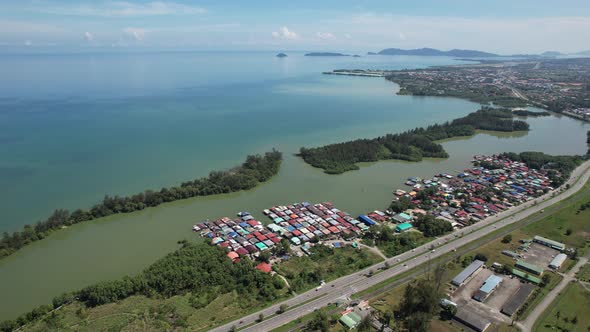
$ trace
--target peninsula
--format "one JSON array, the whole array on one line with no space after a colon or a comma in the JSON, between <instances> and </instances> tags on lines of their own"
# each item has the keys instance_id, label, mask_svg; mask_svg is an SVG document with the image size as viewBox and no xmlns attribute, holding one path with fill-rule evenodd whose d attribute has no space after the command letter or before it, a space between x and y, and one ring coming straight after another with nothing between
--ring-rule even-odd
<instances>
[{"instance_id":1,"label":"peninsula","mask_svg":"<svg viewBox=\"0 0 590 332\"><path fill-rule=\"evenodd\" d=\"M483 108L464 117L442 124L437 124L424 128L418 128L397 134L390 134L372 139L362 139L312 148L301 148L299 155L306 162L315 167L322 168L327 174L340 174L347 171L360 169L356 163L393 159L416 162L421 161L424 157L439 158L447 158L448 154L444 150L442 146L434 141L455 137L474 135L476 130L488 130L509 132L516 131L525 131L529 129L529 125L525 122L520 120L514 120L510 109L498 109L483 107Z\"/></svg>"},{"instance_id":2,"label":"peninsula","mask_svg":"<svg viewBox=\"0 0 590 332\"><path fill-rule=\"evenodd\" d=\"M194 197L228 193L255 188L260 183L265 182L278 173L282 159L282 153L274 150L263 155L250 155L242 165L226 171L212 171L208 177L185 182L179 186L164 188L158 191L148 190L144 192L129 196L105 196L103 201L88 209L77 209L71 213L65 209L58 209L45 220L32 225L26 225L22 231L17 231L11 234L5 233L0 242L0 259L10 255L30 243L43 239L53 232L67 226L115 214L134 212L165 203Z\"/></svg>"}]
</instances>

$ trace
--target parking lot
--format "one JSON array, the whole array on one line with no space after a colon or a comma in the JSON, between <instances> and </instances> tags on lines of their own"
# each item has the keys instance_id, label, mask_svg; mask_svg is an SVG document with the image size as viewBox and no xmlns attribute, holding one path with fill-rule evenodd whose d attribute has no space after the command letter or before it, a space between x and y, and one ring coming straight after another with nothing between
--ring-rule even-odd
<instances>
[{"instance_id":1,"label":"parking lot","mask_svg":"<svg viewBox=\"0 0 590 332\"><path fill-rule=\"evenodd\" d=\"M495 324L510 323L510 319L506 316L500 313L501 308L512 295L517 291L520 286L520 281L516 278L511 278L508 276L500 275L503 279L502 283L491 294L483 303L475 300L471 297L480 289L488 277L495 273L489 269L485 268L475 274L468 282L457 289L451 298L453 302L457 303L459 307L466 307L470 310L488 319Z\"/></svg>"},{"instance_id":2,"label":"parking lot","mask_svg":"<svg viewBox=\"0 0 590 332\"><path fill-rule=\"evenodd\" d=\"M537 243L532 243L527 251L520 251L523 260L528 263L533 264L544 269L548 269L548 265L551 261L559 252L559 251Z\"/></svg>"}]
</instances>

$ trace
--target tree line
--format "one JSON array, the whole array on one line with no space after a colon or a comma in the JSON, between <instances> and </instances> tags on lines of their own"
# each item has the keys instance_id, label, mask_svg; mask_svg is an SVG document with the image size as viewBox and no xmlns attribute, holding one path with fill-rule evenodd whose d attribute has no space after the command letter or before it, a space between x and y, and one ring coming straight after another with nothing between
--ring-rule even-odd
<instances>
[{"instance_id":1,"label":"tree line","mask_svg":"<svg viewBox=\"0 0 590 332\"><path fill-rule=\"evenodd\" d=\"M180 248L157 261L136 276L128 276L118 280L101 282L84 288L78 291L64 294L53 299L52 305L41 306L28 313L22 315L15 320L8 320L0 323L0 331L11 331L30 322L37 320L56 308L74 301L78 301L89 307L93 307L123 300L133 295L142 295L154 298L164 298L191 293L190 304L197 309L207 305L220 295L236 291L246 304L253 301L264 303L276 300L280 295L279 291L285 286L283 281L276 277L259 271L254 268L255 262L245 259L233 264L226 256L226 252L221 249L201 242L195 244L184 242Z\"/></svg>"},{"instance_id":2,"label":"tree line","mask_svg":"<svg viewBox=\"0 0 590 332\"><path fill-rule=\"evenodd\" d=\"M48 218L33 225L25 225L23 230L12 233L5 232L0 242L0 258L8 256L29 243L43 239L52 232L63 227L115 214L132 212L142 210L148 207L154 207L164 203L193 197L227 193L254 188L260 183L266 181L278 173L282 159L282 152L274 150L263 155L249 155L242 165L226 171L215 171L210 173L208 177L185 182L179 186L164 188L158 191L147 190L144 192L129 196L105 196L103 200L89 209L78 209L70 213L67 209L57 209Z\"/></svg>"},{"instance_id":3,"label":"tree line","mask_svg":"<svg viewBox=\"0 0 590 332\"><path fill-rule=\"evenodd\" d=\"M474 135L476 130L489 130L509 132L529 130L529 126L526 122L519 120L514 120L512 112L508 109L499 109L488 107L482 107L481 109L466 116L443 124L437 124L422 128L417 128L398 134L390 134L372 139L361 139L313 148L302 147L299 152L299 156L306 162L315 167L322 168L327 174L340 174L347 171L359 169L357 162L371 162L389 159L403 160L417 162L426 157L439 158L448 158L448 153L436 141L449 138Z\"/></svg>"}]
</instances>

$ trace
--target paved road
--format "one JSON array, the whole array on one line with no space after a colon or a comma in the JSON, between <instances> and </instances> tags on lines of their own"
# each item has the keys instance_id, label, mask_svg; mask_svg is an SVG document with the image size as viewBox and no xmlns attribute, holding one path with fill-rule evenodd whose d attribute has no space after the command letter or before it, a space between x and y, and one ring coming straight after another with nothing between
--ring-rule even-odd
<instances>
[{"instance_id":1,"label":"paved road","mask_svg":"<svg viewBox=\"0 0 590 332\"><path fill-rule=\"evenodd\" d=\"M331 281L318 290L313 289L282 302L211 330L217 332L228 332L234 325L238 328L245 326L241 331L269 331L283 325L340 299L349 296L425 263L429 260L443 255L471 242L477 240L498 228L517 222L550 206L580 190L590 177L590 161L587 161L575 170L568 181L571 187L556 197L551 197L552 192L536 199L536 205L531 201L508 210L450 234L412 250L386 260L391 267L370 277L365 277L369 271L376 271L384 266L384 261L356 273ZM284 314L274 315L282 304L286 304L290 308ZM260 313L269 318L260 323L256 323ZM433 245L437 248L431 251Z\"/></svg>"},{"instance_id":2,"label":"paved road","mask_svg":"<svg viewBox=\"0 0 590 332\"><path fill-rule=\"evenodd\" d=\"M588 261L588 255L584 256L586 257L581 258L578 262L568 273L563 275L562 281L550 292L546 295L543 299L527 317L525 321L517 324L522 332L527 332L532 331L535 323L549 306L565 288L567 285L575 279L575 275L583 265L585 265Z\"/></svg>"}]
</instances>

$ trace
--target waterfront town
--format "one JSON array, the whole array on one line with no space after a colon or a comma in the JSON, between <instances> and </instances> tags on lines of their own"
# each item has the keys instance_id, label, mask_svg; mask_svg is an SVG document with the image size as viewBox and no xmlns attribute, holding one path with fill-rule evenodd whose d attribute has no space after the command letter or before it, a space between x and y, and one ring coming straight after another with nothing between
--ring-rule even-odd
<instances>
[{"instance_id":1,"label":"waterfront town","mask_svg":"<svg viewBox=\"0 0 590 332\"><path fill-rule=\"evenodd\" d=\"M415 177L408 178L403 189L394 189L392 205L383 211L373 211L355 218L328 202L314 204L306 202L271 207L261 212L270 221L266 223L257 220L248 212L239 212L235 218L224 217L214 221L207 221L193 226L193 231L198 233L211 244L225 249L229 260L236 262L242 259L251 259L258 262L255 268L265 273L275 274L274 265L284 260L289 260L289 256L277 249L281 246L289 246L291 255L304 256L313 254L312 248L317 245L325 245L337 250L346 246L356 249L361 249L364 235L374 226L381 225L394 234L420 231L414 225L423 215L430 215L451 225L453 230L458 230L533 199L553 190L551 177L546 170L528 167L525 163L509 159L506 155L480 156L471 159L472 166L457 174L441 173L427 179ZM509 323L526 309L527 303L552 277L544 271L559 271L572 253L564 244L541 236L520 239L518 248L495 252L503 258L487 263L478 257L466 264L464 269L449 282L440 303L442 309L454 307L454 321L474 331L486 331L491 327ZM374 310L368 301L343 301L344 308L339 314L339 323L349 329L355 329L364 317L371 314ZM261 261L257 258L268 251L269 261ZM374 318L371 322L376 330L383 326ZM406 209L395 211L394 207L403 205Z\"/></svg>"},{"instance_id":2,"label":"waterfront town","mask_svg":"<svg viewBox=\"0 0 590 332\"><path fill-rule=\"evenodd\" d=\"M484 60L477 64L435 67L423 69L391 71L377 70L335 70L324 74L367 76L382 76L400 85L399 94L406 95L433 96L446 96L462 98L481 103L493 103L499 106L508 107L536 106L584 120L589 120L590 100L587 95L590 90L590 59L535 59L500 61L496 60Z\"/></svg>"},{"instance_id":3,"label":"waterfront town","mask_svg":"<svg viewBox=\"0 0 590 332\"><path fill-rule=\"evenodd\" d=\"M323 240L338 240L347 241L359 238L373 226L379 224L385 224L391 228L391 232L400 233L414 230L413 224L419 217L427 214L450 223L455 230L470 225L553 190L548 172L531 168L524 163L510 160L506 157L495 155L493 156L475 156L472 161L473 166L455 175L444 173L425 179L413 177L406 180L407 190L395 189L391 208L381 211L377 210L355 218L328 202L313 204L306 202L282 206L275 206L262 211L271 221L266 227L262 222L257 220L248 212L241 212L233 219L227 217L194 225L193 230L217 245L228 250L228 257L233 260L257 256L259 252L271 249L284 238L301 253L308 254L310 246ZM404 210L391 211L400 201L405 201Z\"/></svg>"}]
</instances>

